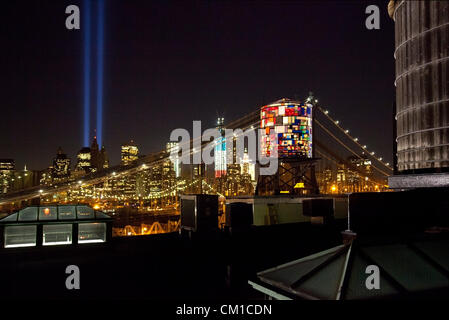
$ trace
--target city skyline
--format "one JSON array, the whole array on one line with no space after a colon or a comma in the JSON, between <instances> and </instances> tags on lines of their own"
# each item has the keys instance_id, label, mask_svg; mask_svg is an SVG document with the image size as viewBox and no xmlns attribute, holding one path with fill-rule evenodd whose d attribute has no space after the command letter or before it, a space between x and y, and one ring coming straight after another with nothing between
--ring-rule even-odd
<instances>
[{"instance_id":1,"label":"city skyline","mask_svg":"<svg viewBox=\"0 0 449 320\"><path fill-rule=\"evenodd\" d=\"M26 3L7 3L2 10L1 87L3 108L0 135L0 249L3 297L20 301L115 299L114 309L128 309L120 299L155 301L165 315L271 315L280 316L274 300L352 300L431 301L449 298L449 60L449 0L239 1L196 1L98 0L52 1L32 0ZM293 303L290 314L301 312ZM160 302L167 299L174 307Z\"/></svg>"},{"instance_id":2,"label":"city skyline","mask_svg":"<svg viewBox=\"0 0 449 320\"><path fill-rule=\"evenodd\" d=\"M389 19L383 1L378 1L381 12L381 30L369 31L364 26L366 3L342 2L338 5L331 3L266 3L256 7L250 3L234 4L202 3L185 7L178 3L171 3L155 8L153 4L139 3L144 9L139 11L118 1L110 1L105 16L104 81L104 126L103 143L109 152L111 164L119 164L120 144L132 139L138 143L143 155L162 150L173 128L189 128L191 120L201 120L212 128L218 115L229 121L284 96L303 99L309 91L314 91L321 103L361 140L392 162L392 133L391 108L394 98L393 24ZM54 4L29 3L30 8L39 9L40 15L31 17L32 10L23 10L19 4L5 6L7 24L16 31L14 38L5 35L5 44L9 49L2 53L5 73L1 86L5 89L6 116L10 120L1 127L0 158L14 158L18 168L44 169L50 165L55 152L60 145L72 160L83 145L82 31L68 31L64 26L66 1ZM20 11L36 25L32 30L13 23ZM165 19L166 13L179 22L174 27ZM378 127L383 127L384 136L379 138ZM359 112L364 114L370 121L360 119ZM83 13L83 4L80 0L78 4ZM191 25L192 20L202 23ZM338 8L339 15L332 14ZM39 41L34 40L39 33Z\"/></svg>"}]
</instances>

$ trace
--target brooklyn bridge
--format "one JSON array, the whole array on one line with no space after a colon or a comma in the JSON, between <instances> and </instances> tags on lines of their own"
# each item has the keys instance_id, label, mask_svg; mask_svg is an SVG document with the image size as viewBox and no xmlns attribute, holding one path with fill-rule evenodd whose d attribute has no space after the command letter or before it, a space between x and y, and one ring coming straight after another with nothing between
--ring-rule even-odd
<instances>
[{"instance_id":1,"label":"brooklyn bridge","mask_svg":"<svg viewBox=\"0 0 449 320\"><path fill-rule=\"evenodd\" d=\"M97 172L89 173L81 177L66 179L8 193L0 198L0 212L12 212L29 205L37 204L42 205L84 203L115 216L115 230L118 235L130 235L160 233L174 231L179 226L180 196L184 194L219 194L222 212L225 200L233 197L266 195L270 194L270 187L261 188L262 181L258 171L260 164L243 159L240 164L222 164L225 173L217 173L217 167L200 164L183 165L183 170L190 173L181 175L176 172L170 148L168 148L159 152L144 156L126 165L117 165ZM388 190L387 177L393 174L392 166L360 140L326 108L320 105L312 95L305 101L314 107L310 134L313 129L313 138L310 142L313 149L313 165L303 166L303 172L296 172L290 179L294 183L291 189L284 190L279 184L277 190L272 190L271 194L282 193L297 193L297 195L342 195L354 192L378 192ZM253 111L226 124L221 117L217 123L221 129L257 130L264 126L262 116L263 108L258 107ZM316 185L316 189L307 190L307 183L304 179L310 179L306 172L313 166L312 179ZM201 142L201 148L189 148L191 155L201 152L209 142ZM280 99L279 104L289 106L289 99ZM189 147L195 144L195 138L188 142Z\"/></svg>"}]
</instances>

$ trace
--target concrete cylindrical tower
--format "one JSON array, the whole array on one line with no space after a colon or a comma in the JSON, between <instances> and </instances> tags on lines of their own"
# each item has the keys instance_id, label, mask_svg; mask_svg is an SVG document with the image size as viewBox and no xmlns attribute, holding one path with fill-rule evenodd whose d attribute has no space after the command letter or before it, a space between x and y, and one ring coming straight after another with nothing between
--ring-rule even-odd
<instances>
[{"instance_id":1,"label":"concrete cylindrical tower","mask_svg":"<svg viewBox=\"0 0 449 320\"><path fill-rule=\"evenodd\" d=\"M449 1L421 1L399 0L390 2L388 7L390 15L395 20L395 32L396 86L397 156L399 173L407 173L442 172L449 171Z\"/></svg>"}]
</instances>

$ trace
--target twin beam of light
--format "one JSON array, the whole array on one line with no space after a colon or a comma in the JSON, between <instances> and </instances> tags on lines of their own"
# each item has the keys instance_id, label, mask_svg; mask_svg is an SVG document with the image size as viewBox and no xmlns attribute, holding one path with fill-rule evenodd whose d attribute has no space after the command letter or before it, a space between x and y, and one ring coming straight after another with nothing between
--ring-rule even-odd
<instances>
[{"instance_id":1,"label":"twin beam of light","mask_svg":"<svg viewBox=\"0 0 449 320\"><path fill-rule=\"evenodd\" d=\"M100 147L102 146L102 137L103 115L103 56L104 34L104 0L98 0L98 10L97 33L97 90L97 117L96 115L97 125L96 127L97 131L97 140Z\"/></svg>"},{"instance_id":2,"label":"twin beam of light","mask_svg":"<svg viewBox=\"0 0 449 320\"><path fill-rule=\"evenodd\" d=\"M84 18L84 30L83 34L84 38L84 98L83 102L84 106L84 115L83 146L87 147L89 145L90 127L90 70L91 66L90 62L91 56L90 52L91 50L90 45L91 41L90 30L91 28L90 23L91 19L90 0L84 0L84 8L83 12Z\"/></svg>"},{"instance_id":3,"label":"twin beam of light","mask_svg":"<svg viewBox=\"0 0 449 320\"><path fill-rule=\"evenodd\" d=\"M83 101L84 107L84 117L83 144L85 147L89 146L90 134L90 115L91 111L90 102L91 89L90 91L91 67L91 7L90 0L84 0L84 8L83 12L84 18L84 86L84 97ZM104 44L104 0L99 0L97 9L97 36L96 40L97 44L97 79L96 84L97 88L96 97L96 105L97 109L96 118L96 131L97 141L100 146L102 146L103 114L103 66Z\"/></svg>"}]
</instances>

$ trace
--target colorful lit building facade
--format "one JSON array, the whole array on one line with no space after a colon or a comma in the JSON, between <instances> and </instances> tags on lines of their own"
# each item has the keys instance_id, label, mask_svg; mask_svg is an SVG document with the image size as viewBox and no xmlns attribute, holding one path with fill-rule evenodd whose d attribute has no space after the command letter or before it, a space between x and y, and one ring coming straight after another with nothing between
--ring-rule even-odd
<instances>
[{"instance_id":1,"label":"colorful lit building facade","mask_svg":"<svg viewBox=\"0 0 449 320\"><path fill-rule=\"evenodd\" d=\"M276 155L274 152L276 147L273 142L273 137L277 139L277 156L280 158L312 158L312 118L313 108L312 104L307 104L284 98L261 108L261 119L260 128L265 130L265 134L261 138L261 149L262 155L267 157Z\"/></svg>"},{"instance_id":2,"label":"colorful lit building facade","mask_svg":"<svg viewBox=\"0 0 449 320\"><path fill-rule=\"evenodd\" d=\"M226 175L227 164L226 157L226 143L224 135L224 118L217 118L217 128L222 136L215 140L215 146L214 155L215 157L214 161L215 167L215 177L218 178L222 177Z\"/></svg>"}]
</instances>

